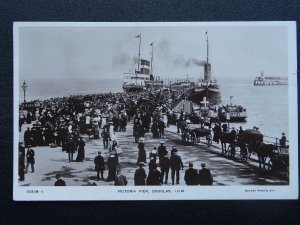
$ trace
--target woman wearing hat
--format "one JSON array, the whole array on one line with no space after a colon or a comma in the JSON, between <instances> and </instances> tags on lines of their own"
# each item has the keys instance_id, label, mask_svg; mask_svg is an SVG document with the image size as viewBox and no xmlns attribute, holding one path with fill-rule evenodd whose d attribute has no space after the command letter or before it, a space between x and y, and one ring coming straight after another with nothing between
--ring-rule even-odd
<instances>
[{"instance_id":1,"label":"woman wearing hat","mask_svg":"<svg viewBox=\"0 0 300 225\"><path fill-rule=\"evenodd\" d=\"M143 162L139 162L139 167L140 168L136 169L134 176L134 185L137 186L142 186L146 185L146 173L143 167L144 165L144 163Z\"/></svg>"},{"instance_id":2,"label":"woman wearing hat","mask_svg":"<svg viewBox=\"0 0 300 225\"><path fill-rule=\"evenodd\" d=\"M155 146L152 151L149 153L149 157L150 159L153 158L156 163L157 155L157 149Z\"/></svg>"},{"instance_id":3,"label":"woman wearing hat","mask_svg":"<svg viewBox=\"0 0 300 225\"><path fill-rule=\"evenodd\" d=\"M85 156L85 143L82 137L79 138L81 139L77 142L77 146L79 147L77 147L78 153L76 159L77 162L82 162L84 160Z\"/></svg>"},{"instance_id":4,"label":"woman wearing hat","mask_svg":"<svg viewBox=\"0 0 300 225\"><path fill-rule=\"evenodd\" d=\"M146 152L145 150L144 139L142 138L139 139L138 150L139 148L138 153L138 157L137 164L139 164L139 162L143 162L146 163Z\"/></svg>"},{"instance_id":5,"label":"woman wearing hat","mask_svg":"<svg viewBox=\"0 0 300 225\"><path fill-rule=\"evenodd\" d=\"M157 185L157 186L161 185L161 174L159 170L157 170L157 165L155 165L157 164L153 165L153 167L151 171L149 169L149 173L147 179L147 185L151 186L153 185Z\"/></svg>"},{"instance_id":6,"label":"woman wearing hat","mask_svg":"<svg viewBox=\"0 0 300 225\"><path fill-rule=\"evenodd\" d=\"M116 175L116 171L118 163L117 159L114 154L110 154L110 155L107 162L108 168L108 173L107 182L114 181L115 181Z\"/></svg>"}]
</instances>

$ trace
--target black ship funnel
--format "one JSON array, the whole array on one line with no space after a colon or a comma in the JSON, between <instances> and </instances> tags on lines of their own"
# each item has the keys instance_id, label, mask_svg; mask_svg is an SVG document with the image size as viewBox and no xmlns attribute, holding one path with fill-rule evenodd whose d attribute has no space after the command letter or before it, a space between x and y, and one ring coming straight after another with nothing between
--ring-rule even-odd
<instances>
[{"instance_id":1,"label":"black ship funnel","mask_svg":"<svg viewBox=\"0 0 300 225\"><path fill-rule=\"evenodd\" d=\"M205 63L204 68L204 82L210 82L211 80L211 64L209 63Z\"/></svg>"}]
</instances>

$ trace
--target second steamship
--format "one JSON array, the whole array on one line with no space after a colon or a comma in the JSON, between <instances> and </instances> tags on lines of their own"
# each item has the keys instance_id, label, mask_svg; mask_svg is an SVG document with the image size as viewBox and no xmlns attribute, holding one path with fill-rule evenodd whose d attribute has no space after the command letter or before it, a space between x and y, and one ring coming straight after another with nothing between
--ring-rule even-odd
<instances>
[{"instance_id":1,"label":"second steamship","mask_svg":"<svg viewBox=\"0 0 300 225\"><path fill-rule=\"evenodd\" d=\"M150 90L163 88L163 80L159 79L161 78L153 75L153 43L151 43L152 50L151 53L151 62L145 59L142 59L140 50L141 48L141 34L140 34L135 37L140 39L139 40L139 47L137 64L137 68L134 73L124 73L123 88L124 92L141 92L147 89Z\"/></svg>"},{"instance_id":2,"label":"second steamship","mask_svg":"<svg viewBox=\"0 0 300 225\"><path fill-rule=\"evenodd\" d=\"M213 80L211 74L211 65L209 61L209 42L207 33L206 31L207 40L206 38L207 46L207 58L205 62L204 63L204 75L203 79L199 79L198 82L195 83L195 87L189 98L193 101L197 103L199 103L205 98L207 99L210 105L216 105L221 103L221 99L220 90L219 91L220 86L218 84L216 79Z\"/></svg>"}]
</instances>

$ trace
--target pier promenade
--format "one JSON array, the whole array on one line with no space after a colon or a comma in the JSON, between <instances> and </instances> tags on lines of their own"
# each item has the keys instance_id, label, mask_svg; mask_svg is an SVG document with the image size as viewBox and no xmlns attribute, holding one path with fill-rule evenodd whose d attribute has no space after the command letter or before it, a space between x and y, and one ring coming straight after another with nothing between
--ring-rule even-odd
<instances>
[{"instance_id":1,"label":"pier promenade","mask_svg":"<svg viewBox=\"0 0 300 225\"><path fill-rule=\"evenodd\" d=\"M181 157L184 165L184 169L180 171L180 185L185 185L184 176L185 169L188 169L188 163L192 162L197 170L201 168L200 164L204 162L211 171L214 181L213 185L226 185L230 186L251 185L288 185L288 181L278 176L275 176L263 170L259 170L258 163L253 160L246 162L240 162L237 160L227 159L221 155L221 150L216 145L209 147L204 143L200 143L196 145L182 143L180 135L176 133L177 128L171 125L170 127L166 128L164 137L160 139L152 139L152 133L145 133L145 147L147 155L147 163L149 163L149 154L154 147L158 147L160 140L164 140L169 154L172 146L176 146L178 153ZM96 180L96 173L94 169L94 158L100 150L107 163L108 151L103 149L102 139L89 139L87 135L83 135L83 138L86 143L85 150L85 160L82 162L68 162L68 157L67 153L62 151L61 147L52 148L47 146L33 147L36 157L35 172L31 174L30 169L26 175L24 181L18 183L23 186L53 186L56 180L55 176L58 172L66 182L67 186L89 186L93 185L102 186L113 185L113 182L99 181ZM123 151L119 156L119 162L122 172L128 179L128 186L134 185L134 173L137 168L138 149L133 137L132 132L133 124L129 121L126 132L116 132L119 144ZM23 125L20 134L20 141L23 141L23 134L29 125ZM171 185L171 173L170 171L167 185ZM107 177L108 171L107 166L103 176ZM144 167L148 175L148 164ZM77 153L74 153L75 160Z\"/></svg>"}]
</instances>

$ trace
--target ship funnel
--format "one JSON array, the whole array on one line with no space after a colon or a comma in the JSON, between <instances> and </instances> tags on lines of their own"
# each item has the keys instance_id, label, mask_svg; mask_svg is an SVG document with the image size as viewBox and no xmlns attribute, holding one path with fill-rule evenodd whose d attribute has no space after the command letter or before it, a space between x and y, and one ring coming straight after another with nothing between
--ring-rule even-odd
<instances>
[{"instance_id":1,"label":"ship funnel","mask_svg":"<svg viewBox=\"0 0 300 225\"><path fill-rule=\"evenodd\" d=\"M204 68L204 82L210 82L211 78L211 64L209 63L205 63Z\"/></svg>"}]
</instances>

